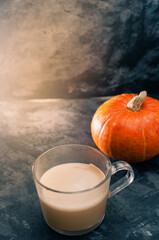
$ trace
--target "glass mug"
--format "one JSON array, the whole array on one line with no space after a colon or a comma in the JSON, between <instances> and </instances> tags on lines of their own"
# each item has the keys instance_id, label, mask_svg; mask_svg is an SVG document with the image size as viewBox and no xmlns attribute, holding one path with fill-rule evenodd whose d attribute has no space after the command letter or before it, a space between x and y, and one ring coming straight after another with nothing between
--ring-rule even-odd
<instances>
[{"instance_id":1,"label":"glass mug","mask_svg":"<svg viewBox=\"0 0 159 240\"><path fill-rule=\"evenodd\" d=\"M45 152L37 158L32 168L35 183L41 206L44 218L47 224L54 230L59 233L70 236L77 235L81 235L89 232L96 228L102 221L104 219L107 199L111 197L129 185L134 179L134 173L131 166L127 163L123 161L118 161L112 164L111 163L108 157L96 149L85 145L71 144L55 147ZM105 174L104 179L100 183L93 187L80 191L67 192L59 191L49 188L41 183L40 180L44 173L51 168L64 163L78 163L93 164ZM111 177L112 175L121 170L126 170L128 173L109 188Z\"/></svg>"}]
</instances>

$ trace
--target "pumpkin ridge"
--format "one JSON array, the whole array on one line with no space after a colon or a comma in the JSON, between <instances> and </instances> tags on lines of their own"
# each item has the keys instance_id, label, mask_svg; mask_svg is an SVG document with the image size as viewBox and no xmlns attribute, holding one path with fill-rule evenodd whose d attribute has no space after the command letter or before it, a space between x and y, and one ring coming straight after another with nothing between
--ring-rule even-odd
<instances>
[{"instance_id":1,"label":"pumpkin ridge","mask_svg":"<svg viewBox=\"0 0 159 240\"><path fill-rule=\"evenodd\" d=\"M149 111L150 108L151 110L152 111L157 112L155 111L159 112L159 101L155 99L148 97L147 97L143 103L143 108L145 108Z\"/></svg>"},{"instance_id":2,"label":"pumpkin ridge","mask_svg":"<svg viewBox=\"0 0 159 240\"><path fill-rule=\"evenodd\" d=\"M103 129L104 131L105 125L106 125L108 121L110 121L113 116L110 116L105 122L102 127L99 135L98 136L98 141L97 139L98 147L101 148L100 141L100 139L102 135ZM110 137L110 136L109 135L109 137ZM109 141L109 138L108 139Z\"/></svg>"},{"instance_id":3,"label":"pumpkin ridge","mask_svg":"<svg viewBox=\"0 0 159 240\"><path fill-rule=\"evenodd\" d=\"M116 114L109 117L103 125L101 129L100 134L99 134L97 142L98 142L98 147L101 148L102 148L101 144L100 143L100 139L102 135L105 128L105 127L110 120L112 121L113 119L114 121L119 117L119 113L117 112ZM109 146L108 152L109 154L107 155L112 156L110 149L110 143L109 145L111 136L113 126L113 122L112 124L109 132L108 144L106 145Z\"/></svg>"},{"instance_id":4,"label":"pumpkin ridge","mask_svg":"<svg viewBox=\"0 0 159 240\"><path fill-rule=\"evenodd\" d=\"M143 160L145 160L146 156L146 148L147 144L146 144L145 131L142 125L141 124L142 128L142 132L144 143L144 151Z\"/></svg>"},{"instance_id":5,"label":"pumpkin ridge","mask_svg":"<svg viewBox=\"0 0 159 240\"><path fill-rule=\"evenodd\" d=\"M101 110L96 113L96 118L97 120L102 113L103 115L103 111L105 115L106 113L107 115L108 109L105 111L102 110L104 109L99 109ZM114 114L115 113L113 112L118 113L122 110L124 109L122 108L116 111L109 112L110 115Z\"/></svg>"},{"instance_id":6,"label":"pumpkin ridge","mask_svg":"<svg viewBox=\"0 0 159 240\"><path fill-rule=\"evenodd\" d=\"M103 121L103 123L101 125L100 131L98 132L100 132L97 139L96 140L98 146L99 144L100 134L104 125L106 122L107 121L112 117L114 116L114 113L114 112L109 112L111 113L106 113L104 114L108 116L107 117L105 121ZM92 127L92 123L96 120L100 121L99 118L102 113L103 116L103 111L101 108L99 112L97 112L99 113L94 116L96 117L91 120L93 120L91 124ZM116 112L115 113L118 114L120 111L121 113L121 110Z\"/></svg>"},{"instance_id":7,"label":"pumpkin ridge","mask_svg":"<svg viewBox=\"0 0 159 240\"><path fill-rule=\"evenodd\" d=\"M129 118L129 114L128 116L127 112L124 112L123 114L125 118L123 122L122 121L122 125L120 131L118 135L119 137L119 141L117 141L119 144L120 140L120 139L122 135L123 130L125 126L125 124L128 118ZM120 157L119 151L120 153L119 149L119 145L118 143L117 152L117 159L119 159ZM122 160L123 159L121 159L121 160Z\"/></svg>"},{"instance_id":8,"label":"pumpkin ridge","mask_svg":"<svg viewBox=\"0 0 159 240\"><path fill-rule=\"evenodd\" d=\"M152 116L156 118L157 115L156 112L151 111L147 110L147 112L149 112ZM156 124L155 125L154 123L154 128L156 131L157 134L158 132L156 128ZM151 121L149 120L148 119L145 115L145 120L146 118L148 123L149 122ZM159 121L158 123L156 120L155 123L157 122L157 124L159 124Z\"/></svg>"},{"instance_id":9,"label":"pumpkin ridge","mask_svg":"<svg viewBox=\"0 0 159 240\"><path fill-rule=\"evenodd\" d=\"M154 131L155 129L156 134L158 137L158 142L159 140L159 133L158 135L159 131L156 129L156 125L159 125L159 118L158 121L156 121L152 123L151 119L150 119L145 116L144 117L147 121L148 123L152 124ZM156 116L155 112L152 112L148 110L148 111L150 114L151 115L154 117L155 116L156 118L157 114ZM146 156L146 150L145 152L145 159L143 160L147 160L150 158L147 159ZM155 156L156 155L151 155L151 158ZM159 147L158 149L158 153L156 154L159 154ZM144 130L144 136L145 134L145 128ZM145 139L146 141L146 138ZM147 147L147 144L146 145Z\"/></svg>"},{"instance_id":10,"label":"pumpkin ridge","mask_svg":"<svg viewBox=\"0 0 159 240\"><path fill-rule=\"evenodd\" d=\"M154 111L153 110L149 110L145 109L147 110L143 109L144 110L147 112L148 112L156 114L156 112L159 113L159 110L158 109Z\"/></svg>"},{"instance_id":11,"label":"pumpkin ridge","mask_svg":"<svg viewBox=\"0 0 159 240\"><path fill-rule=\"evenodd\" d=\"M119 156L118 152L120 151L119 150L119 145L117 145L117 148L115 148L115 155L114 154L112 154L112 144L114 144L114 141L113 143L112 139L114 139L114 134L116 137L116 132L114 128L113 130L114 125L114 121L112 124L112 126L110 132L111 132L111 136L110 136L111 138L111 141L109 137L109 142L108 142L110 150L110 154L112 158L113 157L115 159L119 159L117 158ZM120 115L119 115L113 120L115 121L121 118L122 116L126 114L125 110L123 111L122 111ZM121 131L124 127L123 125L123 128L119 131L123 132ZM125 123L127 119L123 122ZM118 132L118 136L120 135ZM117 157L116 157L114 156L116 155L117 156ZM117 150L118 148L118 151ZM114 150L113 151L114 153Z\"/></svg>"}]
</instances>

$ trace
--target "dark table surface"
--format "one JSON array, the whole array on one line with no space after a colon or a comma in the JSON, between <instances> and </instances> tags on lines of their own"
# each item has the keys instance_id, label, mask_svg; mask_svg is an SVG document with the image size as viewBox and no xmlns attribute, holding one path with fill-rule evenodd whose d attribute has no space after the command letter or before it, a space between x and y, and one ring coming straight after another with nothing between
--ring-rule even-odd
<instances>
[{"instance_id":1,"label":"dark table surface","mask_svg":"<svg viewBox=\"0 0 159 240\"><path fill-rule=\"evenodd\" d=\"M32 176L31 167L36 157L49 148L63 144L74 143L84 144L96 147L91 137L90 128L90 123L93 115L98 106L108 98L91 98L93 99L64 100L60 99L54 100L14 101L10 102L0 101L0 164L1 162L0 172L0 240L27 240L31 239L36 240L43 239L47 240L74 239L75 237L66 237L52 231L45 223L42 215L38 198ZM105 219L101 225L91 233L77 237L75 239L95 240L105 240L109 239L116 240L130 239L131 240L138 239L143 240L148 239L159 240L159 183L158 179L159 167L159 156L156 157L144 163L136 164L132 164L135 174L135 181L128 187L108 200Z\"/></svg>"}]
</instances>

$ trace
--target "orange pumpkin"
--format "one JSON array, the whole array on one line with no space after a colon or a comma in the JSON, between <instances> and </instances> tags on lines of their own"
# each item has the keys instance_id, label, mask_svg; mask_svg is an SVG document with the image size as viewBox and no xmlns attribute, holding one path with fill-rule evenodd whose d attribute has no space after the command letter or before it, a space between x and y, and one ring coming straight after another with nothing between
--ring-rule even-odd
<instances>
[{"instance_id":1,"label":"orange pumpkin","mask_svg":"<svg viewBox=\"0 0 159 240\"><path fill-rule=\"evenodd\" d=\"M117 160L124 160L128 162L141 162L150 159L159 153L159 101L150 97L147 97L146 91L142 91L137 97L135 94L124 94L118 95L112 98L105 102L98 108L93 117L91 124L91 131L93 140L100 150L108 156L113 158Z\"/></svg>"}]
</instances>

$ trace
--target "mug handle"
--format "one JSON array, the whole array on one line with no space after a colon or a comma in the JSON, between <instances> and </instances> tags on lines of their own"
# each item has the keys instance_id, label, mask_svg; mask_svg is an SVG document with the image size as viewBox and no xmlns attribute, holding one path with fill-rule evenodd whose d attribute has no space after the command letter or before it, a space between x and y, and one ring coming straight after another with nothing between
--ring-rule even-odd
<instances>
[{"instance_id":1,"label":"mug handle","mask_svg":"<svg viewBox=\"0 0 159 240\"><path fill-rule=\"evenodd\" d=\"M108 196L109 199L111 197L126 187L133 182L134 178L134 172L132 168L127 162L123 161L119 161L112 164L112 170L111 175L113 175L117 172L120 171L125 170L127 171L126 175L119 180L113 184L111 185L110 190Z\"/></svg>"}]
</instances>

